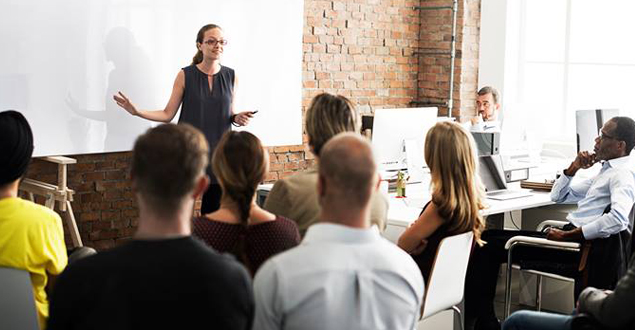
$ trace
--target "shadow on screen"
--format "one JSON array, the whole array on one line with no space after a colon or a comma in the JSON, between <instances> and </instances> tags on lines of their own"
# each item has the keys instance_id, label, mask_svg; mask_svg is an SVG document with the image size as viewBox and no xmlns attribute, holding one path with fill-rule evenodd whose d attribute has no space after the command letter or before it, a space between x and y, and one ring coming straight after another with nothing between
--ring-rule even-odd
<instances>
[{"instance_id":1,"label":"shadow on screen","mask_svg":"<svg viewBox=\"0 0 635 330\"><path fill-rule=\"evenodd\" d=\"M80 105L70 91L66 99L66 104L75 114L88 119L104 122L106 127L106 134L103 145L104 152L131 150L136 137L151 125L149 121L132 116L114 102L112 96L119 91L123 91L138 108L145 108L153 104L151 94L156 91L153 72L149 57L137 43L131 31L122 27L117 27L110 30L105 38L104 49L107 61L112 63L114 67L109 74L107 87L104 97L104 109L90 110ZM71 140L80 145L88 138L86 130L86 123L82 123L77 119L70 119L69 124L80 124L77 130L68 130ZM80 92L87 93L87 89Z\"/></svg>"}]
</instances>

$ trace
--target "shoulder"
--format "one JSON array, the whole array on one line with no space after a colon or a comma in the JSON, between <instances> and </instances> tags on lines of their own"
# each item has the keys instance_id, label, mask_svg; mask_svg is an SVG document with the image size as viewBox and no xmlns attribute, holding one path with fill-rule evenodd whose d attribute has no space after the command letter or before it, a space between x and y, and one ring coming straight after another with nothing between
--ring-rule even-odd
<instances>
[{"instance_id":1,"label":"shoulder","mask_svg":"<svg viewBox=\"0 0 635 330\"><path fill-rule=\"evenodd\" d=\"M61 226L61 218L55 211L44 206L29 201L18 198L13 201L13 207L19 217L25 220L24 223L36 226L41 226L43 225L56 227L57 226Z\"/></svg>"},{"instance_id":2,"label":"shoulder","mask_svg":"<svg viewBox=\"0 0 635 330\"><path fill-rule=\"evenodd\" d=\"M289 203L297 203L300 201L306 200L308 196L312 196L316 194L317 174L313 175L312 173L300 173L281 179L275 182L273 187L269 193L265 202L265 209L270 210L266 207L273 204L284 203L286 208L290 207Z\"/></svg>"},{"instance_id":3,"label":"shoulder","mask_svg":"<svg viewBox=\"0 0 635 330\"><path fill-rule=\"evenodd\" d=\"M233 76L235 75L235 71L234 69L227 66L222 65L221 67L221 71L225 73L229 74Z\"/></svg>"},{"instance_id":4,"label":"shoulder","mask_svg":"<svg viewBox=\"0 0 635 330\"><path fill-rule=\"evenodd\" d=\"M381 242L377 245L379 249L377 253L377 257L381 258L387 267L407 280L413 287L417 288L421 287L421 292L423 292L423 284L421 274L419 268L410 255L393 243L382 237Z\"/></svg>"},{"instance_id":5,"label":"shoulder","mask_svg":"<svg viewBox=\"0 0 635 330\"><path fill-rule=\"evenodd\" d=\"M635 189L634 184L635 186L635 171L628 167L620 166L621 167L612 168L611 172L607 171L606 175L608 175L608 179L610 180L611 184L623 185L632 188L630 189Z\"/></svg>"},{"instance_id":6,"label":"shoulder","mask_svg":"<svg viewBox=\"0 0 635 330\"><path fill-rule=\"evenodd\" d=\"M299 238L299 231L296 223L293 221L283 216L276 215L276 219L272 223L272 224L276 230L288 236L295 237Z\"/></svg>"},{"instance_id":7,"label":"shoulder","mask_svg":"<svg viewBox=\"0 0 635 330\"><path fill-rule=\"evenodd\" d=\"M187 66L180 69L179 74L183 73L187 75L188 75L196 71L197 69L195 65L196 64L191 64Z\"/></svg>"},{"instance_id":8,"label":"shoulder","mask_svg":"<svg viewBox=\"0 0 635 330\"><path fill-rule=\"evenodd\" d=\"M318 177L317 172L302 172L277 181L283 181L279 184L297 192L307 191L308 190L312 191L315 190L312 185L317 183Z\"/></svg>"},{"instance_id":9,"label":"shoulder","mask_svg":"<svg viewBox=\"0 0 635 330\"><path fill-rule=\"evenodd\" d=\"M242 274L248 277L247 273L243 266L231 255L226 253L220 253L210 248L200 241L193 238L193 243L194 245L192 253L198 257L202 268L206 269L206 271L214 274L221 275L220 277L229 278L233 276L240 275Z\"/></svg>"}]
</instances>

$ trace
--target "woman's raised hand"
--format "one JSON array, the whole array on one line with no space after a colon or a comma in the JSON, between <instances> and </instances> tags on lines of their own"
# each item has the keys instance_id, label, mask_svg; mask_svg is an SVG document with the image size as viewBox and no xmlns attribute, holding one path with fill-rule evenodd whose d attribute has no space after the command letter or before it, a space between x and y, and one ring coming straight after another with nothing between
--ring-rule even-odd
<instances>
[{"instance_id":1,"label":"woman's raised hand","mask_svg":"<svg viewBox=\"0 0 635 330\"><path fill-rule=\"evenodd\" d=\"M119 106L126 110L129 113L134 116L138 115L138 112L136 108L124 94L120 91L119 90L118 94L113 95L113 98L117 104Z\"/></svg>"}]
</instances>

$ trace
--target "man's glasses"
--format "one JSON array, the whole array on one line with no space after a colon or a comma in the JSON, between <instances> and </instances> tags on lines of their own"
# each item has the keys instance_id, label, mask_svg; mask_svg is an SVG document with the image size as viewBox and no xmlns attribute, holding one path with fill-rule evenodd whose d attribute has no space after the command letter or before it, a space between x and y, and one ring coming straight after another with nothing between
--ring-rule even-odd
<instances>
[{"instance_id":1,"label":"man's glasses","mask_svg":"<svg viewBox=\"0 0 635 330\"><path fill-rule=\"evenodd\" d=\"M598 131L598 136L601 140L608 139L617 139L616 137L609 135L605 133L601 130Z\"/></svg>"},{"instance_id":2,"label":"man's glasses","mask_svg":"<svg viewBox=\"0 0 635 330\"><path fill-rule=\"evenodd\" d=\"M228 44L228 41L224 39L220 40L213 39L210 39L203 41L203 43L209 46L215 46L218 44L225 46Z\"/></svg>"}]
</instances>

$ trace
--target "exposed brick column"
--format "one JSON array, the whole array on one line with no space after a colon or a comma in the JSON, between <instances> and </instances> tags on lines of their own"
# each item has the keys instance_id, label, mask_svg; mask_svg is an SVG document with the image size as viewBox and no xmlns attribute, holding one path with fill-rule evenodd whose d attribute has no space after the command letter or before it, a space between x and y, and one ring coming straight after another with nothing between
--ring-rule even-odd
<instances>
[{"instance_id":1,"label":"exposed brick column","mask_svg":"<svg viewBox=\"0 0 635 330\"><path fill-rule=\"evenodd\" d=\"M439 9L437 10L421 10L420 50L419 93L419 101L426 103L442 103L447 101L449 90L450 59L449 54L451 44L452 24L452 11L447 9ZM453 117L472 115L474 111L474 104L478 72L479 37L480 29L480 0L458 0L456 56L454 67ZM421 7L427 7L452 6L452 0L421 0ZM447 107L440 107L440 113L447 114Z\"/></svg>"}]
</instances>

